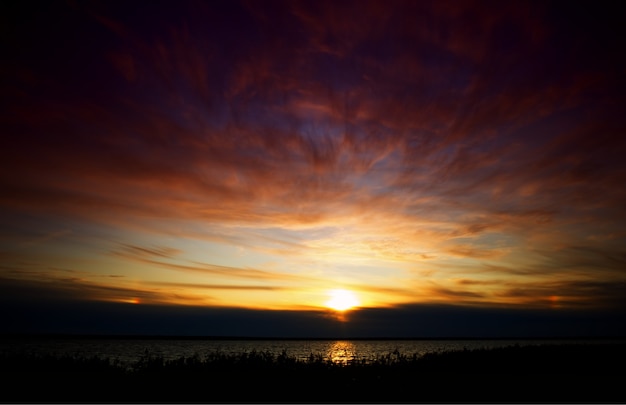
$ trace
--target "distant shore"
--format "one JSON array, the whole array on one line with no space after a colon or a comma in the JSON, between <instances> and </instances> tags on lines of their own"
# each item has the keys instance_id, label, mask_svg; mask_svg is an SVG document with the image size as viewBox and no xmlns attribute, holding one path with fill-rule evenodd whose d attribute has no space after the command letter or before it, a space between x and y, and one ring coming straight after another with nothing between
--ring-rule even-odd
<instances>
[{"instance_id":1,"label":"distant shore","mask_svg":"<svg viewBox=\"0 0 626 405\"><path fill-rule=\"evenodd\" d=\"M256 352L237 354L210 353L172 360L147 355L129 368L106 358L57 357L50 355L3 354L0 358L0 370L4 388L0 394L0 402L304 402L432 402L591 402L626 402L626 390L622 387L626 377L626 344L600 344L569 344L507 347L491 349L452 351L411 356L395 352L367 361L354 361L347 364L337 364L319 355L312 355L308 360L299 360L282 353Z\"/></svg>"}]
</instances>

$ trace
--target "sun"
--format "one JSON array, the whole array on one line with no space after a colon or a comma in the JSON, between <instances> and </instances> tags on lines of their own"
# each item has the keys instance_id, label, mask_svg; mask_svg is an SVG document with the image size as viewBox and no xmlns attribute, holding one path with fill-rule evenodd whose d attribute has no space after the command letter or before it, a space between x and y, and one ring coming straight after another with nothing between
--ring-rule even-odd
<instances>
[{"instance_id":1,"label":"sun","mask_svg":"<svg viewBox=\"0 0 626 405\"><path fill-rule=\"evenodd\" d=\"M359 305L359 301L353 292L347 290L341 289L335 289L328 292L330 298L325 304L326 306L337 311L345 311L349 309L353 308Z\"/></svg>"}]
</instances>

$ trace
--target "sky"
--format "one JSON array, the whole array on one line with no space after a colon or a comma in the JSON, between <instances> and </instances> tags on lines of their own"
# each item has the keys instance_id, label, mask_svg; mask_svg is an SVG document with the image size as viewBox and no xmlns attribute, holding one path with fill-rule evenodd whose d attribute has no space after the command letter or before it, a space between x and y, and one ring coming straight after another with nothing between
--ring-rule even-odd
<instances>
[{"instance_id":1,"label":"sky","mask_svg":"<svg viewBox=\"0 0 626 405\"><path fill-rule=\"evenodd\" d=\"M8 313L0 332L144 333L262 336L379 336L626 335L626 107L625 5L614 2L428 1L139 1L52 1L40 3L4 2L0 14L1 59L0 160L0 304ZM343 293L351 299L346 311L333 310Z\"/></svg>"}]
</instances>

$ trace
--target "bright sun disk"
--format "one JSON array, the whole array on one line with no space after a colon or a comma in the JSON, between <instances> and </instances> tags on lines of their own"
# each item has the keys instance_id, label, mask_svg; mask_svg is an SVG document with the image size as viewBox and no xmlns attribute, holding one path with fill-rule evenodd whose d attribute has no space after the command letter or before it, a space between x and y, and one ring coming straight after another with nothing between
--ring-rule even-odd
<instances>
[{"instance_id":1,"label":"bright sun disk","mask_svg":"<svg viewBox=\"0 0 626 405\"><path fill-rule=\"evenodd\" d=\"M329 295L331 298L327 301L325 305L330 308L339 311L344 311L359 305L359 303L354 293L350 291L341 289L330 290Z\"/></svg>"}]
</instances>

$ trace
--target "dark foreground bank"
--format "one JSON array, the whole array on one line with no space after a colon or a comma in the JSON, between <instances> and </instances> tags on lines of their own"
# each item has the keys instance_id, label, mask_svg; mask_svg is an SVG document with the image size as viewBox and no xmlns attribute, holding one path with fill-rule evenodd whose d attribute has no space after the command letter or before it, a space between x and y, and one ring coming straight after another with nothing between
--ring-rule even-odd
<instances>
[{"instance_id":1,"label":"dark foreground bank","mask_svg":"<svg viewBox=\"0 0 626 405\"><path fill-rule=\"evenodd\" d=\"M484 350L461 351L429 354L421 357L404 355L396 352L366 362L356 362L340 365L319 356L311 356L307 361L298 361L284 353L277 356L262 351L235 355L217 353L169 361L147 355L131 367L102 358L79 358L6 354L1 357L2 402L126 402L381 402L562 402L575 403L626 402L626 391L623 384L626 374L626 344L576 345L512 346L512 347Z\"/></svg>"}]
</instances>

